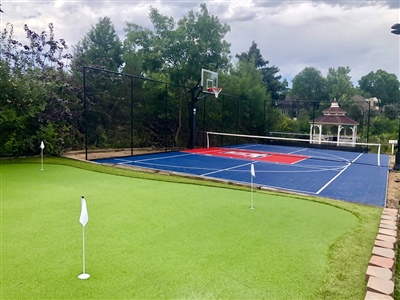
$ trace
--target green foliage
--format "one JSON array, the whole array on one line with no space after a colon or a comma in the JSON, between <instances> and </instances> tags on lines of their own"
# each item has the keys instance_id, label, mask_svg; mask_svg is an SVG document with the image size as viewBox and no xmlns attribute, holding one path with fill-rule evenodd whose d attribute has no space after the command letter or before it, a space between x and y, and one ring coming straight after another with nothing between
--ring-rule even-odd
<instances>
[{"instance_id":1,"label":"green foliage","mask_svg":"<svg viewBox=\"0 0 400 300\"><path fill-rule=\"evenodd\" d=\"M126 39L124 43L124 47L127 52L125 56L130 64L139 61L143 61L142 67L145 74L149 72L162 72L169 75L171 81L178 84L189 86L195 85L200 76L200 70L203 68L215 71L227 70L229 63L229 44L225 39L225 35L229 32L230 28L227 24L221 24L217 17L209 14L206 4L202 4L198 13L191 11L176 23L172 17L163 16L156 8L151 8L149 16L154 28L153 30L147 29L134 23L127 22L125 27ZM128 63L125 68L132 68Z\"/></svg>"},{"instance_id":2,"label":"green foliage","mask_svg":"<svg viewBox=\"0 0 400 300\"><path fill-rule=\"evenodd\" d=\"M71 58L69 54L62 54L68 47L63 39L56 40L54 36L54 25L49 23L49 32L44 31L38 34L25 25L24 29L27 35L28 43L24 44L13 39L13 25L7 25L3 30L0 41L1 45L0 58L0 88L2 92L0 98L0 151L1 155L30 155L38 153L41 140L45 141L47 153L58 154L66 147L70 147L78 142L78 108L76 104L76 98L70 85L70 78L63 69L65 61Z\"/></svg>"},{"instance_id":3,"label":"green foliage","mask_svg":"<svg viewBox=\"0 0 400 300\"><path fill-rule=\"evenodd\" d=\"M373 135L379 135L385 133L396 132L399 124L397 119L391 120L385 116L384 115L380 115L372 120L371 125L371 129L370 133Z\"/></svg>"},{"instance_id":4,"label":"green foliage","mask_svg":"<svg viewBox=\"0 0 400 300\"><path fill-rule=\"evenodd\" d=\"M82 66L93 66L110 70L117 71L121 66L123 62L122 59L122 44L109 17L98 18L100 19L96 25L92 26L88 33L74 46L74 56L71 63L71 67L76 76L82 72Z\"/></svg>"},{"instance_id":5,"label":"green foliage","mask_svg":"<svg viewBox=\"0 0 400 300\"><path fill-rule=\"evenodd\" d=\"M390 74L383 70L378 70L375 72L371 72L364 76L359 80L360 89L367 93L371 97L375 97L380 99L379 106L383 107L389 104L394 104L398 102L400 98L400 84L395 74Z\"/></svg>"},{"instance_id":6,"label":"green foliage","mask_svg":"<svg viewBox=\"0 0 400 300\"><path fill-rule=\"evenodd\" d=\"M288 84L286 80L281 80L281 76L277 74L279 73L279 68L275 66L266 66L269 64L269 60L264 60L259 49L258 50L257 44L254 40L247 53L243 51L240 55L236 53L236 57L240 60L238 61L253 62L256 68L261 72L264 84L267 91L271 96L272 100L284 99L288 91Z\"/></svg>"},{"instance_id":7,"label":"green foliage","mask_svg":"<svg viewBox=\"0 0 400 300\"><path fill-rule=\"evenodd\" d=\"M398 116L398 108L394 105L386 105L384 108L383 112L386 117L391 120L395 120Z\"/></svg>"},{"instance_id":8,"label":"green foliage","mask_svg":"<svg viewBox=\"0 0 400 300\"><path fill-rule=\"evenodd\" d=\"M37 80L38 73L30 70L23 75L21 74L10 75L10 70L7 64L3 62L0 69L2 79L0 83L2 93L0 93L0 106L2 109L0 112L0 152L4 155L19 155L34 152L39 146L37 134L39 116L44 112L46 104L45 101L45 94L44 82Z\"/></svg>"},{"instance_id":9,"label":"green foliage","mask_svg":"<svg viewBox=\"0 0 400 300\"><path fill-rule=\"evenodd\" d=\"M280 132L285 132L296 133L300 132L299 122L297 120L289 118L287 115L281 115L278 123L275 128L275 131Z\"/></svg>"},{"instance_id":10,"label":"green foliage","mask_svg":"<svg viewBox=\"0 0 400 300\"><path fill-rule=\"evenodd\" d=\"M239 97L237 101L238 109L240 109L239 116L239 122L240 132L245 132L251 134L265 134L265 129L264 127L267 116L263 113L267 114L266 110L270 105L270 95L266 90L262 78L262 74L257 70L253 61L248 62L243 60L237 62L237 64L231 69L229 77L222 77L226 80L223 80L224 91L229 94L236 95ZM232 128L227 132L235 132L234 128ZM236 113L232 111L232 118ZM235 125L234 119L230 123Z\"/></svg>"},{"instance_id":11,"label":"green foliage","mask_svg":"<svg viewBox=\"0 0 400 300\"><path fill-rule=\"evenodd\" d=\"M216 16L210 15L206 5L202 4L199 12L189 11L188 15L175 22L174 18L163 15L155 8L150 9L149 17L153 27L152 31L135 23L127 22L125 27L126 37L124 42L125 60L124 72L132 70L150 78L161 78L166 82L170 82L184 86L191 87L196 85L201 75L199 71L203 68L215 71L227 70L230 65L229 44L224 38L230 29L228 25L222 24ZM148 104L148 100L143 97L143 103L137 104L146 109L146 113L139 114L135 120L151 129L152 140L163 140L160 136L164 136L166 130L169 134L174 136L174 145L181 144L181 135L188 126L185 118L189 117L187 107L189 100L187 92L181 89L169 89L167 93L170 106L174 105L178 111L176 115L169 114L163 124L153 119L161 113L160 106L152 106ZM146 92L154 98L161 101L160 86L148 84ZM218 117L215 109L209 108L208 123L215 123Z\"/></svg>"},{"instance_id":12,"label":"green foliage","mask_svg":"<svg viewBox=\"0 0 400 300\"><path fill-rule=\"evenodd\" d=\"M293 78L293 86L289 94L297 99L302 100L317 100L322 101L327 99L327 81L322 75L320 71L315 68L311 67L307 67Z\"/></svg>"},{"instance_id":13,"label":"green foliage","mask_svg":"<svg viewBox=\"0 0 400 300\"><path fill-rule=\"evenodd\" d=\"M269 61L263 58L257 44L253 41L248 51L236 55L240 62L232 67L229 44L224 38L231 28L209 13L206 4L202 4L197 11L189 11L187 15L176 21L171 17L163 15L155 8L150 9L149 18L153 26L150 30L132 22L125 23L126 40L121 42L109 17L102 17L75 46L70 73L63 69L72 56L65 53L68 48L64 39L55 39L53 23L48 24L48 30L36 33L25 24L23 28L27 37L26 42L14 40L12 24L5 24L0 36L0 151L2 155L36 154L41 140L46 141L46 152L55 154L60 153L66 148L83 148L85 124L96 135L88 142L95 147L110 147L130 144L130 125L128 121L132 113L135 123L139 126L135 130L135 142L137 146L153 145L160 146L165 139L172 146L185 146L185 136L188 132L188 90L170 85L166 89L165 82L171 82L187 87L193 87L199 80L201 67L219 72L222 91L233 96L213 101L209 98L197 104L198 112L207 111L197 122L201 129L217 128L226 131L254 134L265 134L269 131L309 132L308 120L314 112L315 116L321 115L323 107L319 103L314 107L308 102L301 106L304 110L295 109L290 117L296 117L297 121L281 116L273 102L286 96L288 89L287 80L281 80L278 66L269 66ZM291 98L301 101L318 101L336 98L342 107L348 111L348 115L360 123L361 135L366 136L367 114L363 115L351 99L355 93L379 98L382 115L372 110L370 117L371 127L370 136L397 135L397 110L395 105L400 98L398 81L395 75L381 70L367 74L359 81L360 87L354 88L351 82L350 67L330 68L325 79L316 68L308 67L294 77ZM84 120L83 112L82 69L84 65L129 73L163 81L158 83L140 80L131 81L117 74L88 72L87 101L89 112ZM131 86L135 96L131 111Z\"/></svg>"},{"instance_id":14,"label":"green foliage","mask_svg":"<svg viewBox=\"0 0 400 300\"><path fill-rule=\"evenodd\" d=\"M327 78L327 91L329 95L329 100L332 101L336 99L340 105L341 105L350 100L353 95L354 97L354 88L349 74L352 70L348 67L338 67L336 71L334 68L329 68Z\"/></svg>"},{"instance_id":15,"label":"green foliage","mask_svg":"<svg viewBox=\"0 0 400 300\"><path fill-rule=\"evenodd\" d=\"M171 16L170 18L159 13L157 9L151 8L149 16L155 30L150 30L133 23L127 22L125 29L126 34L125 49L129 51L125 57L140 57L143 61L142 67L144 72L167 72L170 76L170 80L175 83L190 86L196 83L200 75L200 69L205 68L215 71L222 70L226 70L229 65L229 45L224 39L230 29L228 25L222 25L217 17L210 15L205 4L201 4L199 13L190 12L176 23ZM138 60L131 58L132 62Z\"/></svg>"},{"instance_id":16,"label":"green foliage","mask_svg":"<svg viewBox=\"0 0 400 300\"><path fill-rule=\"evenodd\" d=\"M358 105L353 103L347 108L343 108L347 111L347 116L360 123L361 127L363 126L362 121L364 116L363 116L361 111ZM367 112L366 112L367 114L369 113Z\"/></svg>"},{"instance_id":17,"label":"green foliage","mask_svg":"<svg viewBox=\"0 0 400 300\"><path fill-rule=\"evenodd\" d=\"M307 110L303 109L302 108L299 112L297 120L298 120L299 126L299 133L309 133L310 129L310 116Z\"/></svg>"}]
</instances>

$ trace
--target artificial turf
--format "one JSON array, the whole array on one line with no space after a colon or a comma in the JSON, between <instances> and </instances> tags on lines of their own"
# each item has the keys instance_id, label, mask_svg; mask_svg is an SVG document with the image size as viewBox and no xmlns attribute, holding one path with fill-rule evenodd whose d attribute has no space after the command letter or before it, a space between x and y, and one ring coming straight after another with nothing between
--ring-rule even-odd
<instances>
[{"instance_id":1,"label":"artificial turf","mask_svg":"<svg viewBox=\"0 0 400 300\"><path fill-rule=\"evenodd\" d=\"M100 172L113 173L110 168L81 164L78 168L48 163L41 172L39 164L17 164L1 164L1 298L59 298L109 298L230 299L307 299L334 296L363 296L364 282L353 275L365 272L381 210L377 208L339 202L318 201L314 199L259 192L254 195L255 210L249 210L250 194L248 190L238 190L200 185L178 183L129 177L129 171L116 171L120 176ZM81 195L86 195L90 221L86 227L86 270L92 277L85 282L76 277L82 270L82 231L78 221Z\"/></svg>"}]
</instances>

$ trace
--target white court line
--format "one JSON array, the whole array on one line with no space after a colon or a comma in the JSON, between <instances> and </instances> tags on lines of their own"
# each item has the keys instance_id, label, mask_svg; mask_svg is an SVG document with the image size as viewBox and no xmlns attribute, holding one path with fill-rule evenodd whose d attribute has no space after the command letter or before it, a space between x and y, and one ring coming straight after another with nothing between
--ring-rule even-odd
<instances>
[{"instance_id":1,"label":"white court line","mask_svg":"<svg viewBox=\"0 0 400 300\"><path fill-rule=\"evenodd\" d=\"M216 171L211 172L200 175L201 176L207 176L213 174L215 174L221 172L230 170L241 167L248 165L249 165L253 162L249 162L251 163L248 163L236 166L230 168L220 169ZM256 163L255 161L254 163ZM246 172L248 172L247 170Z\"/></svg>"},{"instance_id":2,"label":"white court line","mask_svg":"<svg viewBox=\"0 0 400 300\"><path fill-rule=\"evenodd\" d=\"M300 149L295 151L288 152L288 154L292 154L303 151L305 151L309 148L302 148L304 149Z\"/></svg>"},{"instance_id":3,"label":"white court line","mask_svg":"<svg viewBox=\"0 0 400 300\"><path fill-rule=\"evenodd\" d=\"M185 154L166 157L155 158L131 161L132 160L118 159L114 160L122 161L117 164L138 164L143 166L147 165L151 168L164 167L179 169L200 170L207 170L211 171L200 176L206 176L206 175L220 172L225 171L244 172L248 172L244 170L232 170L239 167L248 165L249 163L244 164L233 167L223 169L211 168L205 168L189 166L185 166L166 164L148 162L146 161L150 161L166 159L170 157L177 157L181 156L194 155L191 153ZM311 165L303 165L289 164L285 164L285 165L294 167L302 170L291 171L287 170L282 171L276 170L260 170L257 172L264 173L298 173L303 172L305 173L310 172L333 171L337 171L341 170L344 166L333 167L329 166ZM264 164L270 164L274 165L278 163L259 161L255 161ZM239 157L238 160L242 160ZM305 169L311 169L309 170L303 170Z\"/></svg>"},{"instance_id":4,"label":"white court line","mask_svg":"<svg viewBox=\"0 0 400 300\"><path fill-rule=\"evenodd\" d=\"M315 153L323 155L321 156L315 156L304 154L310 159L325 159L325 157L332 157L341 160L346 161L346 163L350 163L350 160L348 159L337 155L324 153L323 152L311 150L310 149L312 148L306 148L295 151L289 153L291 154L296 153L296 152L305 151L310 150L311 154L312 153ZM356 160L358 158L357 156Z\"/></svg>"},{"instance_id":5,"label":"white court line","mask_svg":"<svg viewBox=\"0 0 400 300\"><path fill-rule=\"evenodd\" d=\"M304 148L285 153L280 152L266 151L272 155L275 153L282 154L295 154L299 152L307 151L308 150L313 153L323 154L321 155L323 156L315 156L304 154L302 155L307 157L303 159L287 165L295 165L298 163L307 159L326 159L325 157L332 157L337 159L340 161L345 161L346 163L350 163L350 160L346 158L337 155L331 154L323 153L319 151L314 151L310 149L312 148ZM248 146L243 148L252 147L252 145L250 145ZM262 145L256 145L259 146L264 146ZM236 148L239 149L242 149L240 148ZM235 148L233 148L233 149L237 149ZM357 156L356 160L358 158Z\"/></svg>"},{"instance_id":6,"label":"white court line","mask_svg":"<svg viewBox=\"0 0 400 300\"><path fill-rule=\"evenodd\" d=\"M116 161L122 161L117 163L119 164L123 164L133 162L130 160L128 160L115 158Z\"/></svg>"},{"instance_id":7,"label":"white court line","mask_svg":"<svg viewBox=\"0 0 400 300\"><path fill-rule=\"evenodd\" d=\"M150 166L148 168L156 169L160 167L165 167L178 169L199 170L206 170L211 171L199 176L204 176L224 171L237 172L249 172L246 170L232 170L234 169L243 166L249 165L250 163L243 164L235 166L228 168L221 169L213 168L205 168L189 166L184 166L153 163L149 162L150 163L144 162L129 162L132 163L136 163L145 167L146 165ZM332 168L326 167L324 168L320 166L298 166L296 167L304 170L297 170L293 171L289 170L258 170L258 173L306 173L317 172L334 171L338 171L342 170L343 166L336 167ZM260 162L263 163L265 162Z\"/></svg>"},{"instance_id":8,"label":"white court line","mask_svg":"<svg viewBox=\"0 0 400 300\"><path fill-rule=\"evenodd\" d=\"M266 188L270 188L282 191L287 191L291 192L300 193L306 195L313 195L317 194L315 192L299 190L297 189L287 188L279 186L269 185L264 184L254 183L255 185L260 186ZM249 183L250 182L237 180L236 182L238 183L249 184ZM217 180L221 180L221 178L211 177L209 177ZM226 178L225 180L227 180Z\"/></svg>"},{"instance_id":9,"label":"white court line","mask_svg":"<svg viewBox=\"0 0 400 300\"><path fill-rule=\"evenodd\" d=\"M348 165L340 172L334 177L318 191L316 194L319 194L327 187L337 178L348 168L351 164L352 163L356 161L362 154L361 152L360 155L355 158L351 163L348 163Z\"/></svg>"},{"instance_id":10,"label":"white court line","mask_svg":"<svg viewBox=\"0 0 400 300\"><path fill-rule=\"evenodd\" d=\"M138 160L131 160L117 159L115 160L120 160L129 163L137 162L141 162L155 160L160 160L169 158L180 157L184 156L193 155L190 153L188 154L182 154L170 156L154 158ZM124 164L122 163L121 163L119 164Z\"/></svg>"},{"instance_id":11,"label":"white court line","mask_svg":"<svg viewBox=\"0 0 400 300\"><path fill-rule=\"evenodd\" d=\"M136 163L139 165L147 165L152 166L147 168L152 168L154 169L158 167L165 167L178 169L182 169L201 170L220 170L222 169L208 168L194 167L190 166L174 165L162 164L150 163L134 161L130 163Z\"/></svg>"}]
</instances>

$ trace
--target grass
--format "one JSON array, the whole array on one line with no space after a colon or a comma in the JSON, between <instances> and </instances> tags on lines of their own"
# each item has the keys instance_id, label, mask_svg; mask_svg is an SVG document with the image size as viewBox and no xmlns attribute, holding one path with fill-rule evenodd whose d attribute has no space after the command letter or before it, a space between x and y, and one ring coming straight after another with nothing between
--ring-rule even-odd
<instances>
[{"instance_id":1,"label":"grass","mask_svg":"<svg viewBox=\"0 0 400 300\"><path fill-rule=\"evenodd\" d=\"M249 210L250 194L247 188L178 177L136 172L58 158L47 158L45 170L41 171L38 159L8 160L1 165L1 299L44 298L74 299L87 298L163 298L278 299L363 298L365 294L365 272L371 253L382 209L337 201L257 191L254 197L256 210ZM76 277L82 270L82 234L79 222L80 194L85 195L88 204L89 222L86 228L87 271L92 277L87 281L81 281Z\"/></svg>"}]
</instances>

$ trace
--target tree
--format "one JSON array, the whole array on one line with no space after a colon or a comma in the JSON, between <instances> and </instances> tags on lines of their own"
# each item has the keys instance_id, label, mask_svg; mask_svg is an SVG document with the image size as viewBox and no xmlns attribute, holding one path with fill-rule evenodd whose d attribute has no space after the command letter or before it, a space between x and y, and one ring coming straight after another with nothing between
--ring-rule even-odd
<instances>
[{"instance_id":1,"label":"tree","mask_svg":"<svg viewBox=\"0 0 400 300\"><path fill-rule=\"evenodd\" d=\"M398 126L398 121L396 120L391 120L385 116L384 115L380 115L372 120L371 125L371 134L374 135L379 135L385 133L390 133L397 132Z\"/></svg>"},{"instance_id":2,"label":"tree","mask_svg":"<svg viewBox=\"0 0 400 300\"><path fill-rule=\"evenodd\" d=\"M231 122L230 120L231 125L237 124L237 128L230 127L230 129L226 128L226 130L233 132L237 129L243 133L263 135L266 133L267 122L271 120L268 116L271 112L269 108L271 105L271 96L266 90L262 79L262 75L256 68L253 61L240 61L230 70L229 74L224 81L224 89L227 93L238 97L236 103L231 103ZM236 122L236 116L239 123L238 125Z\"/></svg>"},{"instance_id":3,"label":"tree","mask_svg":"<svg viewBox=\"0 0 400 300\"><path fill-rule=\"evenodd\" d=\"M265 67L269 62L263 58L256 42L252 40L252 44L247 52L243 52L240 54L236 54L236 57L241 61L253 62L256 68L259 69Z\"/></svg>"},{"instance_id":4,"label":"tree","mask_svg":"<svg viewBox=\"0 0 400 300\"><path fill-rule=\"evenodd\" d=\"M8 63L12 72L23 72L28 69L36 68L45 69L63 69L65 61L71 59L71 55L62 53L68 48L64 39L56 40L54 36L54 24L48 23L49 32L43 31L39 34L29 28L29 27L26 23L23 27L29 41L29 44L24 44L14 39L13 34L14 29L12 24L7 24L1 33L0 40L0 58Z\"/></svg>"},{"instance_id":5,"label":"tree","mask_svg":"<svg viewBox=\"0 0 400 300\"><path fill-rule=\"evenodd\" d=\"M109 17L101 17L98 21L74 47L74 56L71 62L71 68L73 80L71 85L80 101L77 103L83 108L83 92L82 88L84 66L108 70L116 72L120 71L123 64L122 55L123 53L122 44ZM112 138L111 132L116 130L118 125L116 121L120 115L128 113L123 111L128 105L122 102L124 90L120 88L121 77L113 73L102 73L92 69L85 69L86 80L87 108L90 108L97 113L87 113L85 121L86 123L86 129L92 133L95 132L101 133L104 138L98 139L97 134L94 141L90 140L91 143L101 147L111 146L111 141L105 137ZM109 132L105 134L105 127L109 128Z\"/></svg>"},{"instance_id":6,"label":"tree","mask_svg":"<svg viewBox=\"0 0 400 300\"><path fill-rule=\"evenodd\" d=\"M335 99L342 105L348 103L354 95L354 87L351 81L351 78L349 74L352 70L348 67L338 67L337 69L329 68L327 76L327 91L329 95L329 100L331 101Z\"/></svg>"},{"instance_id":7,"label":"tree","mask_svg":"<svg viewBox=\"0 0 400 300\"><path fill-rule=\"evenodd\" d=\"M375 97L381 100L380 101L379 104L381 108L389 104L394 104L400 101L400 85L398 80L395 74L390 74L383 70L378 70L375 72L371 72L364 76L359 80L360 89L364 91L369 97Z\"/></svg>"},{"instance_id":8,"label":"tree","mask_svg":"<svg viewBox=\"0 0 400 300\"><path fill-rule=\"evenodd\" d=\"M126 52L126 56L137 56L142 63L142 69L144 73L148 75L152 72L162 72L169 75L172 82L183 85L191 86L198 82L200 75L200 70L203 68L215 71L222 71L228 69L230 61L230 45L225 39L225 35L229 32L230 28L227 24L221 24L218 18L209 14L206 4L201 4L199 13L190 12L176 23L173 18L162 15L157 9L151 7L149 16L154 28L152 31L136 24L127 22L125 27L126 37L124 48ZM127 64L126 68L131 67Z\"/></svg>"},{"instance_id":9,"label":"tree","mask_svg":"<svg viewBox=\"0 0 400 300\"><path fill-rule=\"evenodd\" d=\"M257 44L253 40L252 44L247 52L243 52L240 54L235 54L239 61L253 62L256 68L261 72L263 81L266 87L266 90L270 93L273 100L284 99L287 93L288 89L288 84L286 80L281 81L282 77L279 75L277 75L280 71L278 67L274 66L268 67L269 61L263 58Z\"/></svg>"},{"instance_id":10,"label":"tree","mask_svg":"<svg viewBox=\"0 0 400 300\"><path fill-rule=\"evenodd\" d=\"M82 66L93 66L109 70L118 71L122 64L122 43L119 38L111 21L108 17L99 18L98 22L94 27L93 25L87 34L73 47L74 51L73 58L71 65L73 72L82 73Z\"/></svg>"},{"instance_id":11,"label":"tree","mask_svg":"<svg viewBox=\"0 0 400 300\"><path fill-rule=\"evenodd\" d=\"M322 101L327 99L327 81L322 75L320 71L313 67L307 67L293 78L293 85L291 90L289 94L301 100L317 100Z\"/></svg>"},{"instance_id":12,"label":"tree","mask_svg":"<svg viewBox=\"0 0 400 300\"><path fill-rule=\"evenodd\" d=\"M164 76L165 80L183 86L194 87L200 78L202 68L218 72L228 70L230 63L230 45L224 38L230 29L229 25L221 24L216 16L210 15L206 5L202 4L199 12L190 12L176 23L173 18L160 14L158 10L154 8L150 9L149 17L153 25L153 29L148 29L134 23L127 22L125 27L126 37L124 44L124 58L126 62L124 70L136 70L141 69L141 74L149 78L158 77L161 72ZM177 122L179 126L175 129L175 142L177 143L181 129L182 119L189 116L190 123L190 101L186 87L185 89L175 90L174 103L179 109ZM189 109L184 112L183 107L188 104Z\"/></svg>"},{"instance_id":13,"label":"tree","mask_svg":"<svg viewBox=\"0 0 400 300\"><path fill-rule=\"evenodd\" d=\"M386 105L384 110L383 112L386 117L391 120L393 120L397 119L398 115L398 109L395 105L391 104L390 105Z\"/></svg>"},{"instance_id":14,"label":"tree","mask_svg":"<svg viewBox=\"0 0 400 300\"><path fill-rule=\"evenodd\" d=\"M45 83L35 80L38 74L29 70L22 76L16 76L11 74L11 70L7 63L1 62L1 83L0 87L2 92L0 96L0 107L2 108L0 112L0 153L3 155L13 155L18 156L22 154L27 154L34 150L35 145L38 141L37 137L39 129L37 119L44 110L46 105L45 100Z\"/></svg>"},{"instance_id":15,"label":"tree","mask_svg":"<svg viewBox=\"0 0 400 300\"><path fill-rule=\"evenodd\" d=\"M13 38L13 26L9 25L5 27L1 35L0 88L0 108L0 152L7 155L33 154L38 151L39 140L46 140L46 149L48 153L57 154L66 146L70 146L73 138L72 106L69 97L62 92L62 88L69 79L63 68L64 62L71 57L62 53L68 47L63 39L55 40L54 35L54 25L49 23L49 32L43 31L39 34L29 29L28 25L23 26L29 40L27 44L18 41Z\"/></svg>"}]
</instances>

